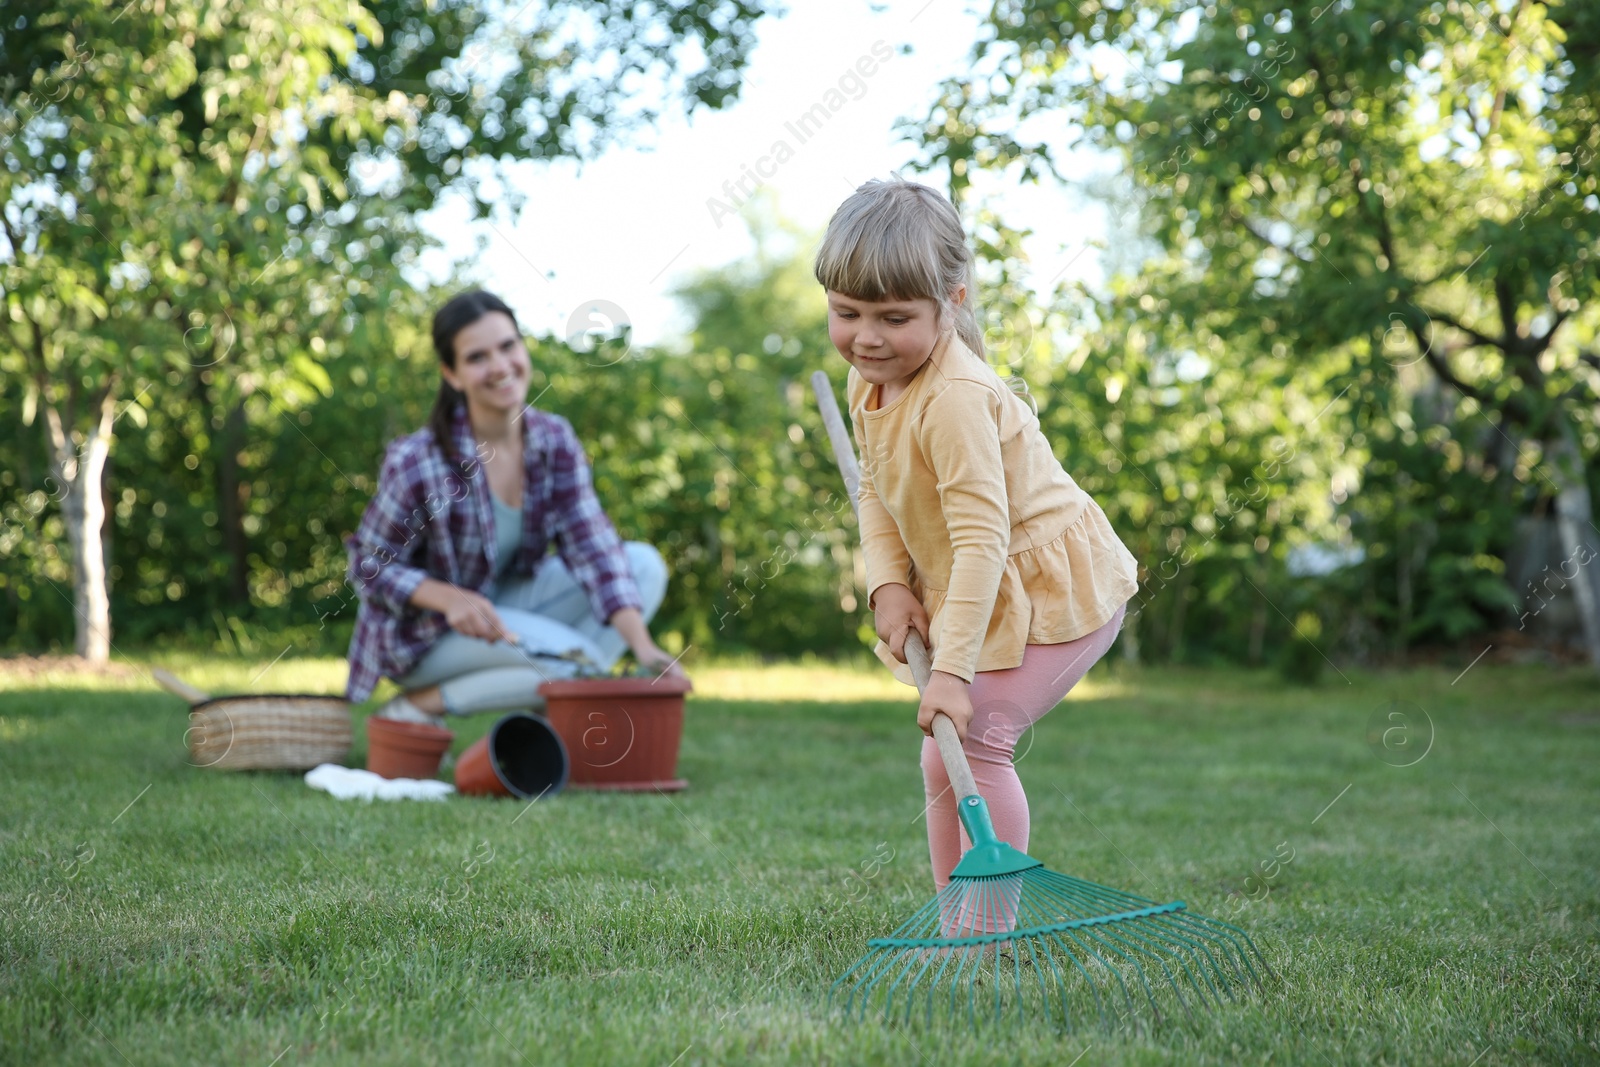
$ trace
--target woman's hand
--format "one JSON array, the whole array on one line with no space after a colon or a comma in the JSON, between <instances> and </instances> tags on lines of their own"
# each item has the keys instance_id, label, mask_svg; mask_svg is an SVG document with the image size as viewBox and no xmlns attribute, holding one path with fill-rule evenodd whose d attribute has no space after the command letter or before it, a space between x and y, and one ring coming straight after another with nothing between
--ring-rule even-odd
<instances>
[{"instance_id":1,"label":"woman's hand","mask_svg":"<svg viewBox=\"0 0 1600 1067\"><path fill-rule=\"evenodd\" d=\"M641 666L668 676L687 680L686 674L673 657L657 646L651 636L640 612L634 608L622 608L613 613L607 621L627 642L636 659Z\"/></svg>"},{"instance_id":2,"label":"woman's hand","mask_svg":"<svg viewBox=\"0 0 1600 1067\"><path fill-rule=\"evenodd\" d=\"M687 680L687 676L677 659L655 645L652 641L646 649L633 649L636 659L642 667L657 672L659 676L663 676Z\"/></svg>"},{"instance_id":3,"label":"woman's hand","mask_svg":"<svg viewBox=\"0 0 1600 1067\"><path fill-rule=\"evenodd\" d=\"M957 676L941 671L933 671L920 703L918 715L918 724L925 734L932 736L932 725L935 714L944 714L954 722L959 739L964 743L967 737L969 725L974 713L969 694L969 684Z\"/></svg>"},{"instance_id":4,"label":"woman's hand","mask_svg":"<svg viewBox=\"0 0 1600 1067\"><path fill-rule=\"evenodd\" d=\"M895 582L878 587L873 599L876 635L887 645L892 655L901 662L906 662L904 647L909 630L914 628L921 636L925 645L929 644L929 618L922 604L907 586Z\"/></svg>"},{"instance_id":5,"label":"woman's hand","mask_svg":"<svg viewBox=\"0 0 1600 1067\"><path fill-rule=\"evenodd\" d=\"M454 630L466 636L477 638L493 643L502 640L512 641L512 635L505 626L491 601L480 593L457 587L446 602L444 613L448 624Z\"/></svg>"},{"instance_id":6,"label":"woman's hand","mask_svg":"<svg viewBox=\"0 0 1600 1067\"><path fill-rule=\"evenodd\" d=\"M409 599L410 604L443 614L452 629L464 635L492 642L502 640L513 641L514 637L504 624L491 601L479 593L430 577L423 580L414 590Z\"/></svg>"}]
</instances>

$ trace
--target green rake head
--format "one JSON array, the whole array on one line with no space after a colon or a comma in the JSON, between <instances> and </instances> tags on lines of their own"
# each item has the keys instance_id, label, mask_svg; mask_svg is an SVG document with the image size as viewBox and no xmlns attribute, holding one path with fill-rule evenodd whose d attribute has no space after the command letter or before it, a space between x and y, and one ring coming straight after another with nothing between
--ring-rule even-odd
<instances>
[{"instance_id":1,"label":"green rake head","mask_svg":"<svg viewBox=\"0 0 1600 1067\"><path fill-rule=\"evenodd\" d=\"M1163 904L1047 870L1041 862L997 839L982 797L973 794L962 799L958 812L974 844L954 870L950 884L888 937L869 940L869 951L834 984L830 999L839 999L847 1015L877 1014L906 1021L948 1012L974 1023L991 1016L996 1020L1040 1018L1072 1030L1088 1017L1109 1028L1112 1016L1134 1019L1138 1007L1147 1003L1158 1021L1165 1006L1176 1004L1192 1017L1195 1004L1205 1009L1231 999L1272 972L1246 933L1232 925L1189 913L1182 901Z\"/></svg>"}]
</instances>

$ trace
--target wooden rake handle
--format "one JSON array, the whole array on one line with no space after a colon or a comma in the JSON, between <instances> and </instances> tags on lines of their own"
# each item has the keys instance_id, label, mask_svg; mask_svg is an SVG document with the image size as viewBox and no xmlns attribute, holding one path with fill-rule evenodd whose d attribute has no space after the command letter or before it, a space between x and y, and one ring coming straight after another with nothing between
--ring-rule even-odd
<instances>
[{"instance_id":1,"label":"wooden rake handle","mask_svg":"<svg viewBox=\"0 0 1600 1067\"><path fill-rule=\"evenodd\" d=\"M812 375L812 384L832 446L836 462L845 481L852 505L859 519L859 469L852 441L839 409L827 374L819 369ZM932 732L957 799L979 794L953 720L942 714L934 716ZM931 676L931 658L919 632L913 629L908 633L904 649L906 659L920 693L925 691Z\"/></svg>"},{"instance_id":2,"label":"wooden rake handle","mask_svg":"<svg viewBox=\"0 0 1600 1067\"><path fill-rule=\"evenodd\" d=\"M980 794L953 721L941 712L935 716L932 723L932 732L956 798L961 799ZM931 674L930 656L919 633L913 629L908 633L904 651L920 693L925 691Z\"/></svg>"},{"instance_id":3,"label":"wooden rake handle","mask_svg":"<svg viewBox=\"0 0 1600 1067\"><path fill-rule=\"evenodd\" d=\"M163 688L181 697L193 705L204 703L210 700L209 694L184 682L162 668L154 668L151 672L153 679Z\"/></svg>"}]
</instances>

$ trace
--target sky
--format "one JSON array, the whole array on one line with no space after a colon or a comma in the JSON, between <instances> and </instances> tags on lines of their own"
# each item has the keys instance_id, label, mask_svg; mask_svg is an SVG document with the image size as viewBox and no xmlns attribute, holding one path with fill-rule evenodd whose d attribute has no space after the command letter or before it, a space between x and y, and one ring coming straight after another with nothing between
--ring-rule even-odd
<instances>
[{"instance_id":1,"label":"sky","mask_svg":"<svg viewBox=\"0 0 1600 1067\"><path fill-rule=\"evenodd\" d=\"M760 183L779 215L819 234L834 209L860 182L905 168L915 157L915 148L892 133L897 119L925 117L941 80L962 69L977 33L978 19L960 0L890 0L877 10L851 0L815 0L757 24L757 41L738 102L720 111L664 119L648 137L649 146L615 147L582 166L570 161L517 164L509 183L528 198L519 217L472 222L461 204L445 205L425 223L445 245L422 263L437 280L455 260L511 304L528 333L568 336L588 323L598 329L621 317L631 325L635 344L670 343L686 334L691 322L671 291L697 273L750 256L755 244L734 200ZM1094 276L1099 258L1085 247L1105 229L1098 213L1061 188L1033 187L998 179L978 189L1001 209L1009 224L1036 230L1028 245L1032 285L1046 291L1065 279ZM818 103L837 108L825 124L801 127L800 117Z\"/></svg>"}]
</instances>

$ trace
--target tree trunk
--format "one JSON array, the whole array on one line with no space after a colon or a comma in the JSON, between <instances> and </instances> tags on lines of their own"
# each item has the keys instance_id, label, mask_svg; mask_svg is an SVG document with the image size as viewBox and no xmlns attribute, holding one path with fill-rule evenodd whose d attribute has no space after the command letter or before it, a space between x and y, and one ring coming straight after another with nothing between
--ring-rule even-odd
<instances>
[{"instance_id":1,"label":"tree trunk","mask_svg":"<svg viewBox=\"0 0 1600 1067\"><path fill-rule=\"evenodd\" d=\"M1168 660L1175 663L1181 660L1185 644L1185 626L1188 603L1188 594L1192 586L1194 569L1192 565L1182 569L1173 592L1175 602L1168 624Z\"/></svg>"},{"instance_id":2,"label":"tree trunk","mask_svg":"<svg viewBox=\"0 0 1600 1067\"><path fill-rule=\"evenodd\" d=\"M1260 665L1263 659L1265 634L1269 620L1268 613L1269 606L1264 598L1257 596L1249 630L1248 663L1253 666ZM1257 579L1260 586L1265 588L1268 580L1268 568L1263 564L1257 568Z\"/></svg>"},{"instance_id":3,"label":"tree trunk","mask_svg":"<svg viewBox=\"0 0 1600 1067\"><path fill-rule=\"evenodd\" d=\"M103 517L100 536L109 619L109 603L110 589L115 580L113 565L113 539L115 532L115 500L114 469L110 468L108 459L100 477L102 488L101 496ZM109 450L109 439L106 448Z\"/></svg>"},{"instance_id":4,"label":"tree trunk","mask_svg":"<svg viewBox=\"0 0 1600 1067\"><path fill-rule=\"evenodd\" d=\"M1395 541L1396 589L1397 617L1392 650L1396 657L1402 657L1408 649L1413 603L1412 574L1413 551L1406 522L1403 517L1396 525ZM1402 470L1397 476L1397 496L1402 516L1410 510L1409 488L1411 484L1411 477Z\"/></svg>"},{"instance_id":5,"label":"tree trunk","mask_svg":"<svg viewBox=\"0 0 1600 1067\"><path fill-rule=\"evenodd\" d=\"M105 548L103 541L105 510L102 481L110 444L114 405L114 384L109 382L95 407L95 422L80 444L55 405L45 405L54 475L61 487L61 508L68 537L73 572L76 654L92 662L104 662L110 657L110 615Z\"/></svg>"},{"instance_id":6,"label":"tree trunk","mask_svg":"<svg viewBox=\"0 0 1600 1067\"><path fill-rule=\"evenodd\" d=\"M1600 579L1596 579L1600 566L1600 547L1594 533L1592 503L1581 453L1571 426L1563 420L1560 437L1545 446L1552 461L1553 480L1558 490L1555 511L1564 557L1559 568L1563 578L1571 584L1581 620L1587 655L1592 666L1600 670Z\"/></svg>"},{"instance_id":7,"label":"tree trunk","mask_svg":"<svg viewBox=\"0 0 1600 1067\"><path fill-rule=\"evenodd\" d=\"M1137 666L1140 662L1139 624L1142 613L1141 606L1137 606L1127 614L1120 635L1123 662Z\"/></svg>"},{"instance_id":8,"label":"tree trunk","mask_svg":"<svg viewBox=\"0 0 1600 1067\"><path fill-rule=\"evenodd\" d=\"M240 611L249 606L248 568L248 540L243 527L245 505L239 472L238 455L245 442L245 406L242 398L223 415L221 427L214 436L216 489L218 500L219 521L229 562L229 594L232 602Z\"/></svg>"}]
</instances>

